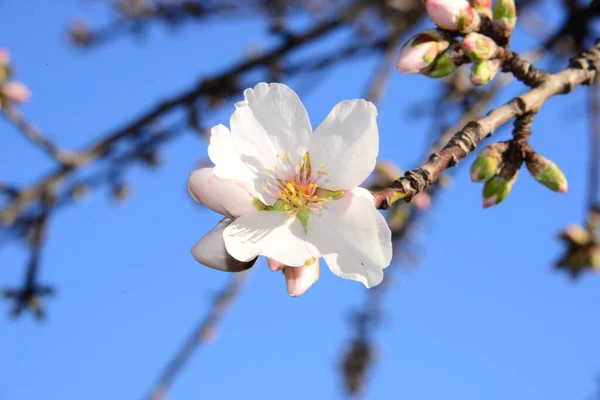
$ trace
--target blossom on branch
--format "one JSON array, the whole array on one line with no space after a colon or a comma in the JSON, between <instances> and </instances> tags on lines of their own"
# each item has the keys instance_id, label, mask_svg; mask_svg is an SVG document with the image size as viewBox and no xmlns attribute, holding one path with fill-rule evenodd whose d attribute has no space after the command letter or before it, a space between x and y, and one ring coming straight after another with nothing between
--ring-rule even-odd
<instances>
[{"instance_id":1,"label":"blossom on branch","mask_svg":"<svg viewBox=\"0 0 600 400\"><path fill-rule=\"evenodd\" d=\"M227 267L233 259L241 263L251 263L259 256L267 257L272 270L284 269L289 295L299 296L318 279L319 259L323 258L332 272L341 277L358 281L371 288L383 280L383 269L390 264L392 256L391 232L384 218L374 206L372 194L359 186L375 168L378 146L377 110L373 104L364 100L346 100L336 105L324 121L313 131L305 108L295 93L287 85L261 83L244 92L245 100L238 103L230 121L231 131L221 124L212 129L208 154L215 167L197 170L190 175L188 183L190 194L194 199L226 217L215 229L194 246L193 255L200 263L222 270L236 270ZM212 241L210 246L203 245L203 241Z\"/></svg>"}]
</instances>

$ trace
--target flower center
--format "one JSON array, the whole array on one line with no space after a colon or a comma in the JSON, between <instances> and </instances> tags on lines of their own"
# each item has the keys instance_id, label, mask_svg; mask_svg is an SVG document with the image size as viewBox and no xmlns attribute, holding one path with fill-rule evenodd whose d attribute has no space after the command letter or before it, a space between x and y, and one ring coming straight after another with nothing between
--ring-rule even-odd
<instances>
[{"instance_id":1,"label":"flower center","mask_svg":"<svg viewBox=\"0 0 600 400\"><path fill-rule=\"evenodd\" d=\"M322 163L317 171L313 173L309 154L305 153L300 160L293 160L289 150L285 149L283 155L278 153L275 156L279 163L270 170L264 170L265 180L262 189L270 195L278 199L272 209L284 210L287 215L295 215L300 211L319 211L323 209L323 205L331 198L339 197L338 193L319 188L328 180L329 172L325 171L326 166Z\"/></svg>"}]
</instances>

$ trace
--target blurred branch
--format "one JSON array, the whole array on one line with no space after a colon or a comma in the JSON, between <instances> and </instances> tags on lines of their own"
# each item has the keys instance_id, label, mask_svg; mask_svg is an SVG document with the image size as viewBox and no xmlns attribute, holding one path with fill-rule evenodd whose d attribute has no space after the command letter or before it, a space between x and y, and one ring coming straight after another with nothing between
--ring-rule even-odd
<instances>
[{"instance_id":1,"label":"blurred branch","mask_svg":"<svg viewBox=\"0 0 600 400\"><path fill-rule=\"evenodd\" d=\"M65 166L75 166L78 164L77 159L71 152L61 149L45 136L40 130L27 120L23 114L14 107L7 105L1 109L2 113L8 121L10 121L25 137L59 163Z\"/></svg>"},{"instance_id":2,"label":"blurred branch","mask_svg":"<svg viewBox=\"0 0 600 400\"><path fill-rule=\"evenodd\" d=\"M600 86L597 81L589 87L589 116L591 125L590 128L590 149L589 172L588 195L588 210L593 210L599 204L598 195L600 180Z\"/></svg>"},{"instance_id":3,"label":"blurred branch","mask_svg":"<svg viewBox=\"0 0 600 400\"><path fill-rule=\"evenodd\" d=\"M190 107L199 97L227 97L239 91L235 83L241 74L257 67L261 67L294 49L317 39L341 26L347 21L357 16L365 8L366 2L361 0L351 3L340 15L333 19L322 23L302 34L288 37L284 44L265 54L240 63L218 75L201 81L194 87L159 104L122 128L75 154L78 160L77 168L73 165L64 165L31 187L20 190L17 196L8 203L0 212L0 224L8 225L13 223L23 213L24 209L60 183L77 169L88 165L100 158L106 156L117 142L126 137L134 135L146 126L152 123L165 114L180 106Z\"/></svg>"},{"instance_id":4,"label":"blurred branch","mask_svg":"<svg viewBox=\"0 0 600 400\"><path fill-rule=\"evenodd\" d=\"M248 278L251 270L241 272L232 274L223 289L216 295L209 313L204 317L188 338L183 344L161 374L157 382L152 389L150 395L146 398L149 400L159 400L163 399L173 383L178 374L182 371L196 351L204 344L208 343L215 336L217 327L219 323L225 315L237 297Z\"/></svg>"}]
</instances>

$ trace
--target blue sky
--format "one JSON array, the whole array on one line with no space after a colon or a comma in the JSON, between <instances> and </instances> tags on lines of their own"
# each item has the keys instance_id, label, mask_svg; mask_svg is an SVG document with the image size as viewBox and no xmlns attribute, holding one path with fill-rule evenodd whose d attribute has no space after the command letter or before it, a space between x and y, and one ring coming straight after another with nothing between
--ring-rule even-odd
<instances>
[{"instance_id":1,"label":"blue sky","mask_svg":"<svg viewBox=\"0 0 600 400\"><path fill-rule=\"evenodd\" d=\"M554 236L566 223L581 222L586 191L587 131L585 90L577 89L574 95L550 100L534 123L533 147L559 164L569 179L569 195L552 194L523 172L506 203L488 210L481 209L480 186L471 183L464 167L421 225L416 244L422 251L422 264L416 269L396 271L393 291L386 301L387 321L377 334L378 360L365 399L586 399L595 391L600 368L599 276L586 276L575 283L549 268L562 249ZM220 217L195 205L188 197L184 184L195 163L206 155L206 144L190 134L165 147L163 166L155 172L137 166L126 175L133 186L133 197L122 206L109 202L106 188L95 192L88 200L61 210L53 218L44 253L41 281L55 284L60 292L48 302L49 319L40 326L28 316L15 321L0 317L0 400L57 399L141 399L171 356L209 307L209 301L228 276L196 264L189 249ZM68 47L64 34L67 21L80 12L98 25L108 17L104 7L81 7L80 1L0 1L0 45L9 48L18 67L18 76L33 90L33 100L21 109L55 141L74 150L140 114L159 100L193 85L200 75L216 72L237 59L248 45L270 45L259 19L221 21L183 28L174 33L156 27L143 43L129 38L85 53ZM350 334L346 316L352 307L361 304L367 291L361 284L339 279L324 268L319 282L300 298L288 298L282 274L271 273L262 261L222 325L216 341L202 349L175 382L171 399L259 397L267 399L341 398L338 360ZM416 99L430 100L435 83L423 77L394 74L379 110L380 156L408 169L421 159L428 135L429 118L412 119L407 106ZM361 97L375 63L372 58L340 64L310 92L302 78L288 82L301 95L315 126L339 100ZM32 183L53 165L1 120L0 178L16 183ZM18 286L27 252L16 241L0 250L0 286ZM513 46L522 51L534 45L532 38L519 31ZM228 122L234 103L230 103L210 123ZM559 20L550 1L543 16L549 25ZM504 102L523 88L516 84L500 96ZM336 45L344 39L344 33L331 37L324 45ZM510 130L500 130L495 138L508 139ZM428 102L429 114L445 112Z\"/></svg>"}]
</instances>

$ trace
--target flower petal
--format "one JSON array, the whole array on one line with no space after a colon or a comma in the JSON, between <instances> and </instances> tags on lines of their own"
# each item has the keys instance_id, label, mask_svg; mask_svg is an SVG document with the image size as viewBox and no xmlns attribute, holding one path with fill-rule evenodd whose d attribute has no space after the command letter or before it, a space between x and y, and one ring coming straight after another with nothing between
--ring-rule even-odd
<instances>
[{"instance_id":1,"label":"flower petal","mask_svg":"<svg viewBox=\"0 0 600 400\"><path fill-rule=\"evenodd\" d=\"M202 168L190 173L188 180L188 191L190 195L195 201L204 205L216 212L226 216L237 217L245 214L259 212L254 204L254 198L248 189L248 185L238 181L221 179L215 176L213 168Z\"/></svg>"},{"instance_id":2,"label":"flower petal","mask_svg":"<svg viewBox=\"0 0 600 400\"><path fill-rule=\"evenodd\" d=\"M339 199L328 202L326 208L322 210L320 214L311 215L308 227L307 240L308 246L315 258L323 257L333 273L345 279L351 279L361 282L368 288L379 284L383 278L383 269L390 265L392 254L391 232L384 218L374 206L372 193L362 188L357 188L348 192Z\"/></svg>"},{"instance_id":3,"label":"flower petal","mask_svg":"<svg viewBox=\"0 0 600 400\"><path fill-rule=\"evenodd\" d=\"M208 267L218 270L228 272L238 272L248 269L254 265L256 258L246 262L239 261L231 256L226 250L223 238L223 230L233 221L228 218L224 218L210 231L199 241L192 247L191 252L196 261Z\"/></svg>"},{"instance_id":4,"label":"flower petal","mask_svg":"<svg viewBox=\"0 0 600 400\"><path fill-rule=\"evenodd\" d=\"M377 109L373 103L363 100L347 100L337 104L324 121L320 124L312 135L309 148L312 166L325 164L325 169L329 174L322 186L327 189L334 190L350 190L360 185L369 175L375 167L379 144L378 129L376 121Z\"/></svg>"},{"instance_id":5,"label":"flower petal","mask_svg":"<svg viewBox=\"0 0 600 400\"><path fill-rule=\"evenodd\" d=\"M284 264L278 261L268 258L267 261L268 267L269 265L270 270L274 272L279 271L286 267Z\"/></svg>"},{"instance_id":6,"label":"flower petal","mask_svg":"<svg viewBox=\"0 0 600 400\"><path fill-rule=\"evenodd\" d=\"M236 104L236 109L231 118L231 128L236 148L242 161L253 171L261 174L265 170L273 170L275 166L280 165L280 160L275 156L279 153L282 157L287 148L290 152L292 165L296 165L307 150L312 128L306 110L295 92L285 85L276 83L259 83L252 89L248 89L244 91L245 100Z\"/></svg>"},{"instance_id":7,"label":"flower petal","mask_svg":"<svg viewBox=\"0 0 600 400\"><path fill-rule=\"evenodd\" d=\"M301 296L307 290L318 280L320 268L319 261L318 259L311 264L298 267L285 267L283 271L286 279L286 283L288 294L293 297Z\"/></svg>"},{"instance_id":8,"label":"flower petal","mask_svg":"<svg viewBox=\"0 0 600 400\"><path fill-rule=\"evenodd\" d=\"M281 211L264 211L253 214L243 215L226 228L224 234L225 243L227 250L232 256L241 261L248 261L259 255L267 257L289 266L302 266L306 260L313 258L306 247L304 229L298 219L287 215Z\"/></svg>"},{"instance_id":9,"label":"flower petal","mask_svg":"<svg viewBox=\"0 0 600 400\"><path fill-rule=\"evenodd\" d=\"M248 182L254 179L254 174L252 174L241 160L239 155L236 151L232 135L228 128L221 124L211 128L210 143L208 147L208 154L211 161L215 164L214 173L217 177L224 179L229 179L238 180L244 182Z\"/></svg>"}]
</instances>

